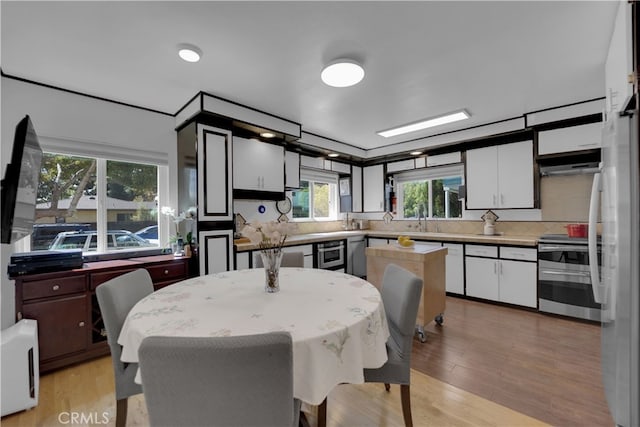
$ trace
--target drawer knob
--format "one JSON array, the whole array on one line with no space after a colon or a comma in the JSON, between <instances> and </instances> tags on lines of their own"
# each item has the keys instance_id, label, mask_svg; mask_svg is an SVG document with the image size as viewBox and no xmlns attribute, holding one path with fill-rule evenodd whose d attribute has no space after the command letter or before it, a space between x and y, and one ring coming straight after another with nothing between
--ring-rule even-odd
<instances>
[{"instance_id":1,"label":"drawer knob","mask_svg":"<svg viewBox=\"0 0 640 427\"><path fill-rule=\"evenodd\" d=\"M52 290L56 291L60 289L60 286L56 284L57 285L53 285Z\"/></svg>"},{"instance_id":2,"label":"drawer knob","mask_svg":"<svg viewBox=\"0 0 640 427\"><path fill-rule=\"evenodd\" d=\"M80 327L84 327L85 326L85 322L84 321L80 321L82 322L79 322L78 326Z\"/></svg>"},{"instance_id":3,"label":"drawer knob","mask_svg":"<svg viewBox=\"0 0 640 427\"><path fill-rule=\"evenodd\" d=\"M169 274L169 270L167 269L165 269L164 272L165 275L168 275Z\"/></svg>"}]
</instances>

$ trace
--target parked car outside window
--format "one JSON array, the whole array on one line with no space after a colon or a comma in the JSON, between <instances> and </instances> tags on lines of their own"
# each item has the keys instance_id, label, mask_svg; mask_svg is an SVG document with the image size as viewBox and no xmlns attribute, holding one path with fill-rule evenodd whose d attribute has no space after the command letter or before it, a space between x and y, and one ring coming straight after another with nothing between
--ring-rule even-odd
<instances>
[{"instance_id":1,"label":"parked car outside window","mask_svg":"<svg viewBox=\"0 0 640 427\"><path fill-rule=\"evenodd\" d=\"M91 224L73 223L53 223L51 224L33 224L33 231L31 237L31 250L44 250L48 249L58 234L62 232L79 231L91 231Z\"/></svg>"},{"instance_id":2,"label":"parked car outside window","mask_svg":"<svg viewBox=\"0 0 640 427\"><path fill-rule=\"evenodd\" d=\"M157 224L152 226L149 226L135 232L134 234L144 239L150 243L157 246L159 242L158 237L158 228Z\"/></svg>"},{"instance_id":3,"label":"parked car outside window","mask_svg":"<svg viewBox=\"0 0 640 427\"><path fill-rule=\"evenodd\" d=\"M97 235L96 231L88 231L84 232L65 232L59 233L49 248L50 250L61 249L81 249L84 251L96 251L97 247ZM144 239L126 230L107 231L107 245L109 249L126 249L146 247L153 247L155 246Z\"/></svg>"}]
</instances>

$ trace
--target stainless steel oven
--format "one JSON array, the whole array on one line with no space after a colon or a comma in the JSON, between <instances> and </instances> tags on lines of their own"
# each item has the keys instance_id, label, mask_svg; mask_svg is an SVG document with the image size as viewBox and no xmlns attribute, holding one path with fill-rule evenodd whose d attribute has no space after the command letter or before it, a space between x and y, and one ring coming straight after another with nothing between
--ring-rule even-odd
<instances>
[{"instance_id":1,"label":"stainless steel oven","mask_svg":"<svg viewBox=\"0 0 640 427\"><path fill-rule=\"evenodd\" d=\"M343 240L339 240L335 241L323 242L317 244L317 252L318 268L325 269L331 269L333 270L343 268L345 267L345 246Z\"/></svg>"},{"instance_id":2,"label":"stainless steel oven","mask_svg":"<svg viewBox=\"0 0 640 427\"><path fill-rule=\"evenodd\" d=\"M588 243L586 238L571 238L565 235L544 235L539 239L538 250L538 294L540 311L597 321L600 321L601 305L595 301L591 282L589 264ZM598 259L600 264L601 254L600 245L598 245Z\"/></svg>"}]
</instances>

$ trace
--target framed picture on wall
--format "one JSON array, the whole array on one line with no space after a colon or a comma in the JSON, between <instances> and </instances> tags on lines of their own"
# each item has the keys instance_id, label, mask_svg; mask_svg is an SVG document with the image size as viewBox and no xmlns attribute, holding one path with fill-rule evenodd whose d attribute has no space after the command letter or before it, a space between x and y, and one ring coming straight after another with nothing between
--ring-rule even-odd
<instances>
[{"instance_id":1,"label":"framed picture on wall","mask_svg":"<svg viewBox=\"0 0 640 427\"><path fill-rule=\"evenodd\" d=\"M350 179L348 178L341 178L339 181L339 195L342 196L349 196L350 194Z\"/></svg>"}]
</instances>

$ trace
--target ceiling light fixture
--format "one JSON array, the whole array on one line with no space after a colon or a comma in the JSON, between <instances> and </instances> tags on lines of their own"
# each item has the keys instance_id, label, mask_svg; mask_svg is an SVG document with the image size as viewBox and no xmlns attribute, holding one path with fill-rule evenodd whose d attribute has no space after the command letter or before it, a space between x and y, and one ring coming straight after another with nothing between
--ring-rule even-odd
<instances>
[{"instance_id":1,"label":"ceiling light fixture","mask_svg":"<svg viewBox=\"0 0 640 427\"><path fill-rule=\"evenodd\" d=\"M339 154L337 153L330 153L329 152L328 157L330 157L334 158L339 157Z\"/></svg>"},{"instance_id":2,"label":"ceiling light fixture","mask_svg":"<svg viewBox=\"0 0 640 427\"><path fill-rule=\"evenodd\" d=\"M377 134L386 138L425 129L432 127L446 124L470 118L470 114L465 110L460 110L458 111L426 119L420 121L377 132Z\"/></svg>"},{"instance_id":3,"label":"ceiling light fixture","mask_svg":"<svg viewBox=\"0 0 640 427\"><path fill-rule=\"evenodd\" d=\"M199 61L202 55L202 51L196 46L189 44L179 44L178 47L178 53L181 58L185 61L194 63Z\"/></svg>"},{"instance_id":4,"label":"ceiling light fixture","mask_svg":"<svg viewBox=\"0 0 640 427\"><path fill-rule=\"evenodd\" d=\"M339 59L332 62L323 69L321 73L321 79L326 84L333 87L347 87L352 86L360 82L364 78L365 72L362 66L355 61L350 59Z\"/></svg>"},{"instance_id":5,"label":"ceiling light fixture","mask_svg":"<svg viewBox=\"0 0 640 427\"><path fill-rule=\"evenodd\" d=\"M263 132L259 135L265 138L272 138L276 136L275 133L271 132Z\"/></svg>"},{"instance_id":6,"label":"ceiling light fixture","mask_svg":"<svg viewBox=\"0 0 640 427\"><path fill-rule=\"evenodd\" d=\"M410 152L410 155L415 155L413 156L421 155L422 153L422 151L414 151Z\"/></svg>"}]
</instances>

